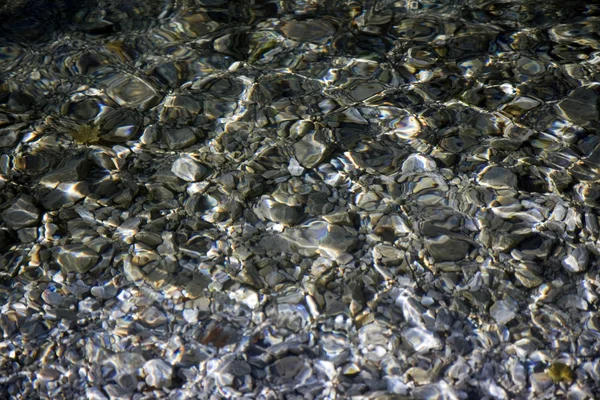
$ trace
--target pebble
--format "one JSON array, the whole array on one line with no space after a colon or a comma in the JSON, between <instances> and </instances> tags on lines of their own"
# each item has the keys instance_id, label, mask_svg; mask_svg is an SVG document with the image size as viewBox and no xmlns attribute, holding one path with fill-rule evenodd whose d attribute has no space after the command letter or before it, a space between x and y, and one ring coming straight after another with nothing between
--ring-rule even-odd
<instances>
[{"instance_id":1,"label":"pebble","mask_svg":"<svg viewBox=\"0 0 600 400\"><path fill-rule=\"evenodd\" d=\"M432 350L441 349L443 345L440 339L436 337L436 335L429 331L425 329L417 327L413 327L404 330L402 336L406 341L415 351L420 352L427 352Z\"/></svg>"},{"instance_id":2,"label":"pebble","mask_svg":"<svg viewBox=\"0 0 600 400\"><path fill-rule=\"evenodd\" d=\"M292 158L289 163L288 170L292 176L301 176L304 172L305 168L301 166L295 158Z\"/></svg>"},{"instance_id":3,"label":"pebble","mask_svg":"<svg viewBox=\"0 0 600 400\"><path fill-rule=\"evenodd\" d=\"M152 306L144 310L140 315L140 320L152 327L160 326L167 322L167 318L164 313L157 308Z\"/></svg>"},{"instance_id":4,"label":"pebble","mask_svg":"<svg viewBox=\"0 0 600 400\"><path fill-rule=\"evenodd\" d=\"M61 207L75 203L84 198L89 194L89 185L85 182L79 182L75 183L61 183L47 195L42 198L41 204L45 209L54 211L60 209Z\"/></svg>"},{"instance_id":5,"label":"pebble","mask_svg":"<svg viewBox=\"0 0 600 400\"><path fill-rule=\"evenodd\" d=\"M572 253L564 257L561 262L562 266L569 272L574 273L578 273L583 272L587 269L589 261L589 252L584 246L579 246L572 251Z\"/></svg>"},{"instance_id":6,"label":"pebble","mask_svg":"<svg viewBox=\"0 0 600 400\"><path fill-rule=\"evenodd\" d=\"M163 136L166 144L170 150L178 150L186 148L196 143L196 137L193 131L189 128L183 128L179 129L167 129L163 131Z\"/></svg>"},{"instance_id":7,"label":"pebble","mask_svg":"<svg viewBox=\"0 0 600 400\"><path fill-rule=\"evenodd\" d=\"M508 299L500 301L495 302L490 309L490 315L500 324L506 324L513 320L517 315L519 308L518 304L515 300L508 298Z\"/></svg>"},{"instance_id":8,"label":"pebble","mask_svg":"<svg viewBox=\"0 0 600 400\"><path fill-rule=\"evenodd\" d=\"M57 379L61 376L60 372L55 369L47 367L42 369L37 373L37 378L44 381L53 381Z\"/></svg>"},{"instance_id":9,"label":"pebble","mask_svg":"<svg viewBox=\"0 0 600 400\"><path fill-rule=\"evenodd\" d=\"M517 184L517 179L516 175L506 168L493 166L494 167L488 167L481 172L479 176L479 180L481 184L487 187L498 189L511 189L516 188Z\"/></svg>"},{"instance_id":10,"label":"pebble","mask_svg":"<svg viewBox=\"0 0 600 400\"><path fill-rule=\"evenodd\" d=\"M334 33L334 27L327 21L323 19L308 19L310 20L300 21L293 20L286 23L281 27L282 33L290 39L301 41L307 41L319 43L325 43Z\"/></svg>"},{"instance_id":11,"label":"pebble","mask_svg":"<svg viewBox=\"0 0 600 400\"><path fill-rule=\"evenodd\" d=\"M74 272L79 273L84 273L90 270L95 265L99 258L98 254L92 250L82 245L73 244L71 245L66 245L59 249L55 260L66 273Z\"/></svg>"},{"instance_id":12,"label":"pebble","mask_svg":"<svg viewBox=\"0 0 600 400\"><path fill-rule=\"evenodd\" d=\"M63 167L58 168L42 177L39 183L50 188L56 188L60 183L77 182L84 180L88 175L90 168L90 164L85 157L80 157L67 161Z\"/></svg>"},{"instance_id":13,"label":"pebble","mask_svg":"<svg viewBox=\"0 0 600 400\"><path fill-rule=\"evenodd\" d=\"M107 92L117 103L123 106L137 108L141 110L145 110L155 105L159 102L160 98L153 87L148 83L138 77L123 74L115 76L108 84L109 88Z\"/></svg>"},{"instance_id":14,"label":"pebble","mask_svg":"<svg viewBox=\"0 0 600 400\"><path fill-rule=\"evenodd\" d=\"M89 298L87 298L79 302L78 307L78 311L83 314L88 314L100 308L100 303L95 299Z\"/></svg>"},{"instance_id":15,"label":"pebble","mask_svg":"<svg viewBox=\"0 0 600 400\"><path fill-rule=\"evenodd\" d=\"M191 309L187 309L183 311L183 316L186 322L190 323L191 324L196 324L198 321L198 310Z\"/></svg>"},{"instance_id":16,"label":"pebble","mask_svg":"<svg viewBox=\"0 0 600 400\"><path fill-rule=\"evenodd\" d=\"M445 235L442 235L435 239L431 239L427 245L427 248L434 259L439 262L450 261L458 261L464 259L467 255L468 251L470 247L468 243L464 241L454 239Z\"/></svg>"},{"instance_id":17,"label":"pebble","mask_svg":"<svg viewBox=\"0 0 600 400\"><path fill-rule=\"evenodd\" d=\"M330 146L328 145L324 136L318 133L312 133L306 135L300 140L294 144L294 153L295 157L290 160L289 168L290 172L293 176L301 176L304 170L303 168L314 168L320 164L323 161L330 150Z\"/></svg>"},{"instance_id":18,"label":"pebble","mask_svg":"<svg viewBox=\"0 0 600 400\"><path fill-rule=\"evenodd\" d=\"M299 221L302 217L302 215L298 208L279 203L269 198L263 198L256 209L257 214L265 219L275 222L282 223L288 225L293 225Z\"/></svg>"},{"instance_id":19,"label":"pebble","mask_svg":"<svg viewBox=\"0 0 600 400\"><path fill-rule=\"evenodd\" d=\"M32 196L22 195L8 208L1 213L0 215L7 227L14 229L19 229L36 225L40 218L40 210L35 206Z\"/></svg>"},{"instance_id":20,"label":"pebble","mask_svg":"<svg viewBox=\"0 0 600 400\"><path fill-rule=\"evenodd\" d=\"M138 384L138 378L134 374L126 373L120 373L115 380L121 389L126 393L130 393L134 392L137 388Z\"/></svg>"},{"instance_id":21,"label":"pebble","mask_svg":"<svg viewBox=\"0 0 600 400\"><path fill-rule=\"evenodd\" d=\"M64 298L61 294L56 292L54 288L51 289L47 289L43 291L41 296L44 301L45 302L50 305L55 306L59 306L63 303L64 299Z\"/></svg>"},{"instance_id":22,"label":"pebble","mask_svg":"<svg viewBox=\"0 0 600 400\"><path fill-rule=\"evenodd\" d=\"M202 165L197 163L190 159L182 157L177 159L173 164L171 170L174 175L186 181L190 182L194 182L202 180L207 174L208 170Z\"/></svg>"},{"instance_id":23,"label":"pebble","mask_svg":"<svg viewBox=\"0 0 600 400\"><path fill-rule=\"evenodd\" d=\"M144 372L146 376L145 381L148 386L160 389L164 387L169 388L172 384L172 377L173 371L171 366L162 360L158 359L154 359L146 362L143 367Z\"/></svg>"},{"instance_id":24,"label":"pebble","mask_svg":"<svg viewBox=\"0 0 600 400\"><path fill-rule=\"evenodd\" d=\"M91 400L109 400L107 396L103 393L101 389L97 387L91 387L86 389L86 397Z\"/></svg>"},{"instance_id":25,"label":"pebble","mask_svg":"<svg viewBox=\"0 0 600 400\"><path fill-rule=\"evenodd\" d=\"M569 96L558 103L556 107L564 114L566 118L577 124L585 124L591 121L598 121L600 118L600 109L598 104L599 94L598 88L579 88L571 92Z\"/></svg>"},{"instance_id":26,"label":"pebble","mask_svg":"<svg viewBox=\"0 0 600 400\"><path fill-rule=\"evenodd\" d=\"M96 286L91 288L90 291L93 296L99 299L105 300L113 298L117 295L118 290L115 286L111 285L106 285L102 286Z\"/></svg>"}]
</instances>

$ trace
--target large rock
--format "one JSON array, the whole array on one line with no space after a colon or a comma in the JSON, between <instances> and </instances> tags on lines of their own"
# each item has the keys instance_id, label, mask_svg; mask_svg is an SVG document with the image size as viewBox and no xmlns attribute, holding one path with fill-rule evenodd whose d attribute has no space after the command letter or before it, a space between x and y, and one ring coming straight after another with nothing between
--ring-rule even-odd
<instances>
[{"instance_id":1,"label":"large rock","mask_svg":"<svg viewBox=\"0 0 600 400\"><path fill-rule=\"evenodd\" d=\"M189 182L195 182L203 179L208 174L208 169L202 165L189 158L183 157L179 157L173 164L171 170L172 173L179 178Z\"/></svg>"},{"instance_id":2,"label":"large rock","mask_svg":"<svg viewBox=\"0 0 600 400\"><path fill-rule=\"evenodd\" d=\"M18 229L34 226L38 223L40 216L40 212L34 203L32 197L26 195L22 195L7 209L0 214L4 222L9 228Z\"/></svg>"},{"instance_id":3,"label":"large rock","mask_svg":"<svg viewBox=\"0 0 600 400\"><path fill-rule=\"evenodd\" d=\"M453 261L458 261L464 259L467 255L470 245L464 241L455 239L445 235L442 235L434 239L432 239L426 244L427 249L436 262Z\"/></svg>"},{"instance_id":4,"label":"large rock","mask_svg":"<svg viewBox=\"0 0 600 400\"><path fill-rule=\"evenodd\" d=\"M83 181L87 176L90 168L90 164L87 159L83 157L77 158L69 161L63 166L47 174L40 180L40 184L52 188L56 188L60 183L67 182L74 182Z\"/></svg>"},{"instance_id":5,"label":"large rock","mask_svg":"<svg viewBox=\"0 0 600 400\"><path fill-rule=\"evenodd\" d=\"M64 272L69 273L73 272L76 273L84 273L90 270L95 265L99 258L98 254L92 250L80 244L72 244L64 246L60 249L56 257L56 261Z\"/></svg>"},{"instance_id":6,"label":"large rock","mask_svg":"<svg viewBox=\"0 0 600 400\"><path fill-rule=\"evenodd\" d=\"M598 121L600 113L599 110L599 95L598 91L590 88L578 88L572 92L567 98L559 102L556 106L565 117L576 124L584 124L590 121Z\"/></svg>"}]
</instances>

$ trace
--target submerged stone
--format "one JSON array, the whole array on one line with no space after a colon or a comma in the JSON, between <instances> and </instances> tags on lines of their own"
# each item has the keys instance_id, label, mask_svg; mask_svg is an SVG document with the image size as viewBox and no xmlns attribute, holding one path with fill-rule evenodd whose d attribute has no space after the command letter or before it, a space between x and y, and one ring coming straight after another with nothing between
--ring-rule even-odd
<instances>
[{"instance_id":1,"label":"submerged stone","mask_svg":"<svg viewBox=\"0 0 600 400\"><path fill-rule=\"evenodd\" d=\"M19 229L34 226L38 223L40 216L40 212L34 203L33 198L27 195L22 195L8 208L1 213L0 216L8 228Z\"/></svg>"}]
</instances>

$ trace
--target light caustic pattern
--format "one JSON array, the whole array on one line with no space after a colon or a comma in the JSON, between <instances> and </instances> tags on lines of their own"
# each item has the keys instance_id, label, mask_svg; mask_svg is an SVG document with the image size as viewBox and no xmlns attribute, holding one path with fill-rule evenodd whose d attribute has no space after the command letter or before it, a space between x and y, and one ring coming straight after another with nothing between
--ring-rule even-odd
<instances>
[{"instance_id":1,"label":"light caustic pattern","mask_svg":"<svg viewBox=\"0 0 600 400\"><path fill-rule=\"evenodd\" d=\"M598 292L600 169L600 7L580 1L366 1L304 0L67 1L20 0L0 5L0 330L0 398L197 398L213 395L231 398L402 398L453 399L600 398Z\"/></svg>"}]
</instances>

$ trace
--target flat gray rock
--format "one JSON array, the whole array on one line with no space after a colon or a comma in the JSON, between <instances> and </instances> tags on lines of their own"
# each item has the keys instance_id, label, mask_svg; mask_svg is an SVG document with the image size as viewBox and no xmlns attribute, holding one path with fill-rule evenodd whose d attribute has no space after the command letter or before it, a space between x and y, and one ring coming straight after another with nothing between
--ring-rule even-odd
<instances>
[{"instance_id":1,"label":"flat gray rock","mask_svg":"<svg viewBox=\"0 0 600 400\"><path fill-rule=\"evenodd\" d=\"M193 131L189 128L182 128L180 129L167 129L163 130L163 137L168 148L172 150L177 150L185 148L190 146L196 143L196 137Z\"/></svg>"},{"instance_id":2,"label":"flat gray rock","mask_svg":"<svg viewBox=\"0 0 600 400\"><path fill-rule=\"evenodd\" d=\"M89 194L89 188L87 182L76 182L74 183L62 183L45 196L42 198L41 205L48 210L57 210L66 205L75 203L84 198Z\"/></svg>"},{"instance_id":3,"label":"flat gray rock","mask_svg":"<svg viewBox=\"0 0 600 400\"><path fill-rule=\"evenodd\" d=\"M567 98L559 102L556 107L571 121L577 124L585 124L591 121L598 121L600 117L599 95L598 90L587 88L578 88L571 93Z\"/></svg>"},{"instance_id":4,"label":"flat gray rock","mask_svg":"<svg viewBox=\"0 0 600 400\"><path fill-rule=\"evenodd\" d=\"M496 189L512 189L516 188L518 180L516 175L506 168L494 166L485 169L479 176L479 180L482 185L488 187Z\"/></svg>"},{"instance_id":5,"label":"flat gray rock","mask_svg":"<svg viewBox=\"0 0 600 400\"><path fill-rule=\"evenodd\" d=\"M506 324L514 319L517 315L519 309L519 305L515 300L511 298L507 298L507 299L495 302L490 309L490 315L500 324Z\"/></svg>"},{"instance_id":6,"label":"flat gray rock","mask_svg":"<svg viewBox=\"0 0 600 400\"><path fill-rule=\"evenodd\" d=\"M176 160L173 164L171 170L175 176L179 177L179 178L189 182L194 182L198 181L202 179L206 176L208 172L207 168L191 159L185 157L181 157Z\"/></svg>"},{"instance_id":7,"label":"flat gray rock","mask_svg":"<svg viewBox=\"0 0 600 400\"><path fill-rule=\"evenodd\" d=\"M5 224L10 228L19 229L31 226L35 226L38 222L40 217L40 210L35 206L33 198L27 195L21 195L9 208L3 211L0 215Z\"/></svg>"},{"instance_id":8,"label":"flat gray rock","mask_svg":"<svg viewBox=\"0 0 600 400\"><path fill-rule=\"evenodd\" d=\"M56 257L56 261L64 272L84 273L90 270L95 265L99 258L98 254L92 250L82 245L76 244L69 244L71 245L66 245L60 248Z\"/></svg>"},{"instance_id":9,"label":"flat gray rock","mask_svg":"<svg viewBox=\"0 0 600 400\"><path fill-rule=\"evenodd\" d=\"M454 261L458 261L464 259L467 255L470 245L466 241L455 239L445 235L442 235L429 241L426 246L432 256L437 262Z\"/></svg>"},{"instance_id":10,"label":"flat gray rock","mask_svg":"<svg viewBox=\"0 0 600 400\"><path fill-rule=\"evenodd\" d=\"M63 166L45 175L40 181L41 184L45 186L54 188L64 182L76 182L84 180L86 178L90 168L90 162L84 157L79 157L69 161Z\"/></svg>"}]
</instances>

